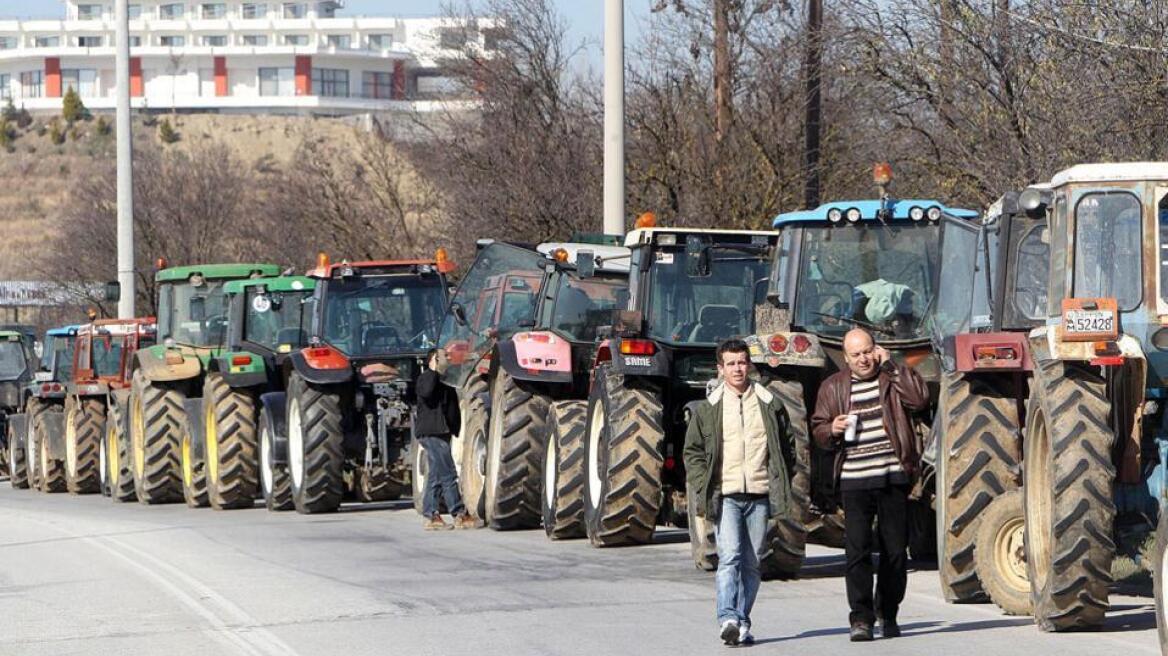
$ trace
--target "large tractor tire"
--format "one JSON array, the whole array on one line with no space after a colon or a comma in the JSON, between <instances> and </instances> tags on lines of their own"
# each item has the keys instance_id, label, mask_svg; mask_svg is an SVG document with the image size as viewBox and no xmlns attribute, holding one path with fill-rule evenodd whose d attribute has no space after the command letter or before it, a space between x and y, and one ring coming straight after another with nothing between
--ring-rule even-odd
<instances>
[{"instance_id":1,"label":"large tractor tire","mask_svg":"<svg viewBox=\"0 0 1168 656\"><path fill-rule=\"evenodd\" d=\"M357 500L363 503L383 502L399 499L405 490L407 483L399 470L379 464L368 467L359 467L353 471L353 482L354 494Z\"/></svg>"},{"instance_id":2,"label":"large tractor tire","mask_svg":"<svg viewBox=\"0 0 1168 656\"><path fill-rule=\"evenodd\" d=\"M301 515L336 511L340 505L344 489L343 468L343 440L340 393L328 387L309 383L294 372L288 385L288 454L292 496L295 508Z\"/></svg>"},{"instance_id":3,"label":"large tractor tire","mask_svg":"<svg viewBox=\"0 0 1168 656\"><path fill-rule=\"evenodd\" d=\"M247 391L231 388L220 373L209 373L204 380L203 401L206 454L207 493L211 507L219 509L252 508L259 493L259 458L257 402L255 395Z\"/></svg>"},{"instance_id":4,"label":"large tractor tire","mask_svg":"<svg viewBox=\"0 0 1168 656\"><path fill-rule=\"evenodd\" d=\"M768 520L768 551L759 564L764 578L792 578L798 574L805 556L808 524L813 521L818 525L823 525L823 516L811 518L810 436L802 383L796 380L775 379L766 388L780 400L788 416L789 427L795 450L795 470L790 473L791 497L794 505L786 516Z\"/></svg>"},{"instance_id":5,"label":"large tractor tire","mask_svg":"<svg viewBox=\"0 0 1168 656\"><path fill-rule=\"evenodd\" d=\"M1168 577L1168 511L1161 505L1160 516L1155 535L1155 547L1153 568L1153 582L1157 629L1162 656L1168 656L1168 599L1165 598L1166 589L1166 577Z\"/></svg>"},{"instance_id":6,"label":"large tractor tire","mask_svg":"<svg viewBox=\"0 0 1168 656\"><path fill-rule=\"evenodd\" d=\"M652 539L661 500L663 459L662 448L665 438L661 392L656 386L642 378L628 378L613 371L606 363L597 369L590 395L586 447L586 466L585 525L590 542L598 547L649 543Z\"/></svg>"},{"instance_id":7,"label":"large tractor tire","mask_svg":"<svg viewBox=\"0 0 1168 656\"><path fill-rule=\"evenodd\" d=\"M110 498L116 502L128 502L136 499L133 475L131 468L131 457L129 439L125 433L122 414L125 410L117 402L111 402L108 409L105 434L107 479Z\"/></svg>"},{"instance_id":8,"label":"large tractor tire","mask_svg":"<svg viewBox=\"0 0 1168 656\"><path fill-rule=\"evenodd\" d=\"M86 494L101 492L100 452L106 417L104 404L96 399L83 400L70 397L65 409L66 487L70 494Z\"/></svg>"},{"instance_id":9,"label":"large tractor tire","mask_svg":"<svg viewBox=\"0 0 1168 656\"><path fill-rule=\"evenodd\" d=\"M535 386L515 379L500 367L492 383L492 406L488 435L485 494L486 523L494 530L509 530L539 527L542 519L540 497L541 474L544 461L544 441L551 400Z\"/></svg>"},{"instance_id":10,"label":"large tractor tire","mask_svg":"<svg viewBox=\"0 0 1168 656\"><path fill-rule=\"evenodd\" d=\"M177 502L183 498L183 484L181 450L187 422L183 392L167 385L151 383L139 369L133 375L131 401L131 436L132 468L136 494L139 503L152 504Z\"/></svg>"},{"instance_id":11,"label":"large tractor tire","mask_svg":"<svg viewBox=\"0 0 1168 656\"><path fill-rule=\"evenodd\" d=\"M16 434L10 421L7 426L7 434L6 439L7 443L10 484L15 489L25 489L29 488L28 469L28 458L24 440L25 436Z\"/></svg>"},{"instance_id":12,"label":"large tractor tire","mask_svg":"<svg viewBox=\"0 0 1168 656\"><path fill-rule=\"evenodd\" d=\"M48 412L59 412L58 408L38 413L34 421L33 432L36 437L36 441L38 452L38 478L40 491L47 493L58 493L67 491L65 466L63 460L52 458L50 454L48 428L46 417Z\"/></svg>"},{"instance_id":13,"label":"large tractor tire","mask_svg":"<svg viewBox=\"0 0 1168 656\"><path fill-rule=\"evenodd\" d=\"M995 498L1019 487L1021 483L1021 446L1017 400L1012 394L1006 393L988 379L946 373L935 421L941 422L937 469L936 517L939 573L944 597L951 602L982 602L988 599L977 574L976 537L980 518Z\"/></svg>"},{"instance_id":14,"label":"large tractor tire","mask_svg":"<svg viewBox=\"0 0 1168 656\"><path fill-rule=\"evenodd\" d=\"M691 554L696 568L705 571L716 571L718 563L718 555L716 541L715 523L704 517L698 517L696 513L697 496L698 492L687 485L687 524L691 549Z\"/></svg>"},{"instance_id":15,"label":"large tractor tire","mask_svg":"<svg viewBox=\"0 0 1168 656\"><path fill-rule=\"evenodd\" d=\"M266 508L270 511L284 511L291 510L294 506L291 495L291 480L286 465L275 465L275 444L274 421L266 409L262 409L260 415L260 460L261 488Z\"/></svg>"},{"instance_id":16,"label":"large tractor tire","mask_svg":"<svg viewBox=\"0 0 1168 656\"><path fill-rule=\"evenodd\" d=\"M185 504L191 508L203 508L208 507L209 503L207 488L207 469L205 459L196 456L193 443L193 437L188 430L184 430L181 441L182 492Z\"/></svg>"},{"instance_id":17,"label":"large tractor tire","mask_svg":"<svg viewBox=\"0 0 1168 656\"><path fill-rule=\"evenodd\" d=\"M37 398L29 398L25 406L26 422L26 430L23 438L25 449L29 487L34 490L40 490L40 455L35 426L37 415L47 409L47 405Z\"/></svg>"},{"instance_id":18,"label":"large tractor tire","mask_svg":"<svg viewBox=\"0 0 1168 656\"><path fill-rule=\"evenodd\" d=\"M1024 500L1026 560L1036 623L1044 631L1099 628L1104 620L1112 578L1110 573L1115 547L1112 535L1115 506L1111 495L1116 471L1110 456L1116 439L1108 421L1111 410L1104 378L1087 366L1044 358L1042 353L1036 353L1029 405L1024 469L1026 477Z\"/></svg>"},{"instance_id":19,"label":"large tractor tire","mask_svg":"<svg viewBox=\"0 0 1168 656\"><path fill-rule=\"evenodd\" d=\"M460 405L461 425L458 436L452 439L452 455L459 471L460 492L468 512L477 519L485 521L485 484L487 472L488 434L488 410L480 395L488 391L487 382L480 376L472 374L464 384L460 394ZM418 481L415 476L415 486L424 491L424 481ZM416 501L418 512L422 512L420 503ZM416 498L422 498L419 493Z\"/></svg>"},{"instance_id":20,"label":"large tractor tire","mask_svg":"<svg viewBox=\"0 0 1168 656\"><path fill-rule=\"evenodd\" d=\"M549 420L545 429L545 458L541 499L544 530L548 538L552 540L582 538L586 535L584 524L584 502L586 469L585 462L585 442L588 401L573 400L553 403Z\"/></svg>"},{"instance_id":21,"label":"large tractor tire","mask_svg":"<svg viewBox=\"0 0 1168 656\"><path fill-rule=\"evenodd\" d=\"M1015 489L997 497L987 508L980 519L976 538L977 568L978 578L990 599L1008 615L1029 615L1032 611L1029 580L1027 576L1024 537L1025 517L1023 507L1023 490Z\"/></svg>"}]
</instances>

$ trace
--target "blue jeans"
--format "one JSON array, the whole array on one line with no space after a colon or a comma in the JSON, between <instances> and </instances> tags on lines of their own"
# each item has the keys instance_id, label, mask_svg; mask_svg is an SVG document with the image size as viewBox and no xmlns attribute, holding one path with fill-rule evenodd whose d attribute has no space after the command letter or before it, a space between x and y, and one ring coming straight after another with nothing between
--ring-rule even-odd
<instances>
[{"instance_id":1,"label":"blue jeans","mask_svg":"<svg viewBox=\"0 0 1168 656\"><path fill-rule=\"evenodd\" d=\"M423 499L423 515L429 518L439 514L440 502L444 500L450 514L456 516L466 512L459 490L456 470L451 451L450 437L418 437L418 441L427 454L428 470Z\"/></svg>"},{"instance_id":2,"label":"blue jeans","mask_svg":"<svg viewBox=\"0 0 1168 656\"><path fill-rule=\"evenodd\" d=\"M739 499L724 497L721 502L721 513L715 529L718 558L718 566L716 576L716 599L718 624L732 619L747 627L751 626L750 615L761 581L759 563L766 550L766 537L769 512L769 499L764 496L756 499Z\"/></svg>"}]
</instances>

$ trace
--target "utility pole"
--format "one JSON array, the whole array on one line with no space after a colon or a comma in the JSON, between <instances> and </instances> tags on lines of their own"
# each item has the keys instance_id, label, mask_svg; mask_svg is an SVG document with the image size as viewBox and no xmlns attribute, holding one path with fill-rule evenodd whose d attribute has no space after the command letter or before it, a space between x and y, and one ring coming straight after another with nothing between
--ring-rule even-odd
<instances>
[{"instance_id":1,"label":"utility pole","mask_svg":"<svg viewBox=\"0 0 1168 656\"><path fill-rule=\"evenodd\" d=\"M604 206L603 226L605 234L625 235L625 150L624 129L625 115L624 60L624 0L605 0L604 77Z\"/></svg>"},{"instance_id":2,"label":"utility pole","mask_svg":"<svg viewBox=\"0 0 1168 656\"><path fill-rule=\"evenodd\" d=\"M808 18L804 70L806 82L805 95L805 139L803 164L805 177L804 204L805 208L814 208L820 204L820 148L822 105L821 81L822 33L822 0L808 0Z\"/></svg>"},{"instance_id":3,"label":"utility pole","mask_svg":"<svg viewBox=\"0 0 1168 656\"><path fill-rule=\"evenodd\" d=\"M120 296L118 304L118 317L123 319L135 317L136 288L133 219L133 187L131 117L130 100L131 96L128 0L116 0L115 8L116 30L116 85L117 89L116 112L117 164L117 269L120 286Z\"/></svg>"}]
</instances>

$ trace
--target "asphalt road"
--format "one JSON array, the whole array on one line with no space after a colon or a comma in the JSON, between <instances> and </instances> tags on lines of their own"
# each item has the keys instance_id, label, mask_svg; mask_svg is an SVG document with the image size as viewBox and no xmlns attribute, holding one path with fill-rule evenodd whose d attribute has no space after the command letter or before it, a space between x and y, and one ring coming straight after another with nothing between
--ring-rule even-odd
<instances>
[{"instance_id":1,"label":"asphalt road","mask_svg":"<svg viewBox=\"0 0 1168 656\"><path fill-rule=\"evenodd\" d=\"M633 654L706 655L722 651L713 615L713 577L692 568L684 533L665 530L653 546L596 551L584 542L549 543L540 532L502 533L479 531L425 533L409 503L349 507L335 515L309 516L253 510L221 512L112 503L106 499L16 491L3 482L0 491L0 653L25 656L78 654L257 655L416 655ZM801 581L765 583L753 614L758 642L749 652L781 654L929 654L995 656L1014 654L1158 654L1151 598L1112 596L1113 611L1104 632L1067 635L1040 634L1028 618L1007 618L988 605L947 605L940 597L934 571L913 572L901 617L904 637L859 645L848 644L840 551L813 547Z\"/></svg>"}]
</instances>

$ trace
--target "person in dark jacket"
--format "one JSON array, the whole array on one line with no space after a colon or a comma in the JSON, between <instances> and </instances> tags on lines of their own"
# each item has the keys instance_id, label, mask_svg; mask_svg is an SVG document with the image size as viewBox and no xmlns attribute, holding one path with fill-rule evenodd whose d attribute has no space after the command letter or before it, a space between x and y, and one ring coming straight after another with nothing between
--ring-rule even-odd
<instances>
[{"instance_id":1,"label":"person in dark jacket","mask_svg":"<svg viewBox=\"0 0 1168 656\"><path fill-rule=\"evenodd\" d=\"M423 501L424 529L429 530L441 530L451 528L442 518L439 512L439 505L442 500L454 518L453 528L464 529L476 527L476 523L466 510L460 494L456 471L451 451L451 437L460 424L457 395L454 389L442 382L440 377L448 366L445 350L431 349L426 355L427 369L418 377L417 388L418 402L414 427L418 442L426 452L428 468Z\"/></svg>"},{"instance_id":2,"label":"person in dark jacket","mask_svg":"<svg viewBox=\"0 0 1168 656\"><path fill-rule=\"evenodd\" d=\"M906 590L907 578L908 493L918 470L918 457L911 413L925 410L930 402L927 388L921 377L911 368L891 361L887 352L875 344L871 334L860 328L847 332L842 345L847 368L829 377L820 387L811 423L813 438L819 446L835 453L834 477L843 501L845 520L846 589L850 610L850 640L872 641L877 610L885 639L900 636L897 614ZM875 598L873 594L873 521L878 525L879 566Z\"/></svg>"},{"instance_id":3,"label":"person in dark jacket","mask_svg":"<svg viewBox=\"0 0 1168 656\"><path fill-rule=\"evenodd\" d=\"M695 514L714 523L719 562L716 577L716 607L721 639L728 646L753 643L750 614L761 580L760 563L767 550L766 537L769 519L787 515L792 511L790 475L794 470L795 455L788 416L781 400L763 386L749 379L751 366L747 343L732 338L719 345L716 355L721 381L695 409L689 421L683 453L689 493L694 495Z\"/></svg>"}]
</instances>

